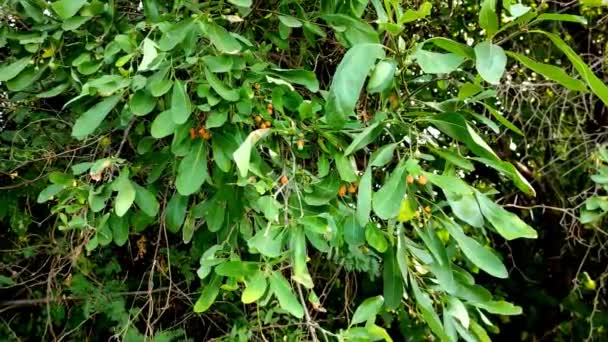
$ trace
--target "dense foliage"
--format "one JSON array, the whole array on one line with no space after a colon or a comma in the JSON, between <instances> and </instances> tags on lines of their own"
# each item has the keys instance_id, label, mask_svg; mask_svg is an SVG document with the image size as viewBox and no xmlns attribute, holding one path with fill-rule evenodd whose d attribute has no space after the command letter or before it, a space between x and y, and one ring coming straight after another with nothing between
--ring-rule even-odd
<instances>
[{"instance_id":1,"label":"dense foliage","mask_svg":"<svg viewBox=\"0 0 608 342\"><path fill-rule=\"evenodd\" d=\"M279 1L226 0L200 1L4 0L0 2L0 128L0 237L0 338L12 340L270 340L396 340L489 341L495 339L601 340L608 337L605 215L608 211L608 151L604 148L608 101L604 1L559 2L502 0L426 1L365 0Z\"/></svg>"}]
</instances>

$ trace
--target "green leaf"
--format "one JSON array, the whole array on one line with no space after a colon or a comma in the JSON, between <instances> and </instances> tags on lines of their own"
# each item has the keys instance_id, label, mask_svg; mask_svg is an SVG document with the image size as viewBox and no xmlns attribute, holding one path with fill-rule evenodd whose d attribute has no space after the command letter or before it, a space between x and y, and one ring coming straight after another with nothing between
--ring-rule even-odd
<instances>
[{"instance_id":1,"label":"green leaf","mask_svg":"<svg viewBox=\"0 0 608 342\"><path fill-rule=\"evenodd\" d=\"M373 210L381 219L388 220L396 217L398 213L407 188L405 173L406 170L405 165L402 161L394 170L380 190L373 195L372 204Z\"/></svg>"},{"instance_id":2,"label":"green leaf","mask_svg":"<svg viewBox=\"0 0 608 342\"><path fill-rule=\"evenodd\" d=\"M182 225L184 221L186 213L188 201L188 197L181 195L176 191L167 204L165 214L165 223L168 230L174 233L178 232Z\"/></svg>"},{"instance_id":3,"label":"green leaf","mask_svg":"<svg viewBox=\"0 0 608 342\"><path fill-rule=\"evenodd\" d=\"M129 231L129 224L127 216L120 217L112 214L109 219L108 223L112 231L113 240L116 245L120 247L124 245L128 241Z\"/></svg>"},{"instance_id":4,"label":"green leaf","mask_svg":"<svg viewBox=\"0 0 608 342\"><path fill-rule=\"evenodd\" d=\"M372 205L372 172L371 167L368 167L365 172L360 181L358 189L357 202L356 215L358 223L362 226L364 226L368 223Z\"/></svg>"},{"instance_id":5,"label":"green leaf","mask_svg":"<svg viewBox=\"0 0 608 342\"><path fill-rule=\"evenodd\" d=\"M565 54L579 74L596 96L600 98L605 105L608 105L608 86L600 79L596 76L583 60L571 47L555 34L550 33L538 30L532 30L528 32L540 33L546 36Z\"/></svg>"},{"instance_id":6,"label":"green leaf","mask_svg":"<svg viewBox=\"0 0 608 342\"><path fill-rule=\"evenodd\" d=\"M380 309L384 303L384 299L380 294L379 296L371 297L366 299L358 306L353 315L349 326L352 326L361 323L370 321L373 322Z\"/></svg>"},{"instance_id":7,"label":"green leaf","mask_svg":"<svg viewBox=\"0 0 608 342\"><path fill-rule=\"evenodd\" d=\"M520 136L524 136L523 132L517 127L507 119L498 111L496 109L485 103L482 103L486 109L490 112L495 119L496 119L506 127L512 131L520 135Z\"/></svg>"},{"instance_id":8,"label":"green leaf","mask_svg":"<svg viewBox=\"0 0 608 342\"><path fill-rule=\"evenodd\" d=\"M40 192L37 198L37 203L44 203L50 200L51 199L65 188L65 185L59 184L51 184L44 189Z\"/></svg>"},{"instance_id":9,"label":"green leaf","mask_svg":"<svg viewBox=\"0 0 608 342\"><path fill-rule=\"evenodd\" d=\"M140 209L148 216L156 216L159 210L160 205L155 196L152 192L136 183L132 182L133 187L135 188L136 192L135 202Z\"/></svg>"},{"instance_id":10,"label":"green leaf","mask_svg":"<svg viewBox=\"0 0 608 342\"><path fill-rule=\"evenodd\" d=\"M376 44L358 44L349 49L338 66L334 75L330 88L326 105L326 119L328 124L335 128L341 128L346 122L348 118L353 112L368 74L377 59L383 58L385 54L382 45Z\"/></svg>"},{"instance_id":11,"label":"green leaf","mask_svg":"<svg viewBox=\"0 0 608 342\"><path fill-rule=\"evenodd\" d=\"M475 168L473 164L468 160L456 153L450 150L446 149L431 148L431 152L435 154L441 158L454 165L468 171L473 171Z\"/></svg>"},{"instance_id":12,"label":"green leaf","mask_svg":"<svg viewBox=\"0 0 608 342\"><path fill-rule=\"evenodd\" d=\"M458 298L451 296L447 296L447 304L446 313L459 320L463 327L468 329L470 322L469 315L466 308L462 302Z\"/></svg>"},{"instance_id":13,"label":"green leaf","mask_svg":"<svg viewBox=\"0 0 608 342\"><path fill-rule=\"evenodd\" d=\"M383 292L385 300L385 305L388 310L395 310L400 306L403 293L403 285L400 273L393 248L389 248L384 254L383 277Z\"/></svg>"},{"instance_id":14,"label":"green leaf","mask_svg":"<svg viewBox=\"0 0 608 342\"><path fill-rule=\"evenodd\" d=\"M383 146L375 151L372 155L370 159L370 165L372 166L381 167L389 163L393 158L394 151L398 145L398 143L394 143Z\"/></svg>"},{"instance_id":15,"label":"green leaf","mask_svg":"<svg viewBox=\"0 0 608 342\"><path fill-rule=\"evenodd\" d=\"M584 25L588 24L587 18L581 16L569 14L553 13L541 13L530 25L543 21L554 21L567 22L578 23Z\"/></svg>"},{"instance_id":16,"label":"green leaf","mask_svg":"<svg viewBox=\"0 0 608 342\"><path fill-rule=\"evenodd\" d=\"M488 37L492 37L498 30L499 26L499 23L496 10L496 0L483 0L479 13L479 21L480 27L486 31Z\"/></svg>"},{"instance_id":17,"label":"green leaf","mask_svg":"<svg viewBox=\"0 0 608 342\"><path fill-rule=\"evenodd\" d=\"M222 282L222 276L214 275L208 284L203 286L203 290L199 298L194 305L194 312L201 313L207 311L215 301L216 298L219 293L220 286Z\"/></svg>"},{"instance_id":18,"label":"green leaf","mask_svg":"<svg viewBox=\"0 0 608 342\"><path fill-rule=\"evenodd\" d=\"M428 51L419 48L412 56L421 68L424 73L435 74L447 74L456 70L465 60L465 58L455 53L440 53Z\"/></svg>"},{"instance_id":19,"label":"green leaf","mask_svg":"<svg viewBox=\"0 0 608 342\"><path fill-rule=\"evenodd\" d=\"M378 93L383 91L387 89L391 86L393 80L397 65L396 61L392 60L382 60L378 62L368 82L367 87L367 91L370 93Z\"/></svg>"},{"instance_id":20,"label":"green leaf","mask_svg":"<svg viewBox=\"0 0 608 342\"><path fill-rule=\"evenodd\" d=\"M443 341L451 341L451 339L447 336L439 318L432 305L432 302L426 293L421 292L418 286L417 280L410 274L410 281L414 295L418 308L422 312L422 317L427 323L432 332L436 335Z\"/></svg>"},{"instance_id":21,"label":"green leaf","mask_svg":"<svg viewBox=\"0 0 608 342\"><path fill-rule=\"evenodd\" d=\"M216 48L220 51L224 53L230 54L234 54L238 53L241 49L241 44L223 27L211 22L201 23L204 32L207 37Z\"/></svg>"},{"instance_id":22,"label":"green leaf","mask_svg":"<svg viewBox=\"0 0 608 342\"><path fill-rule=\"evenodd\" d=\"M207 148L206 143L202 140L198 139L192 146L189 152L180 163L178 169L175 184L178 191L181 195L186 196L198 192L208 175L207 166Z\"/></svg>"},{"instance_id":23,"label":"green leaf","mask_svg":"<svg viewBox=\"0 0 608 342\"><path fill-rule=\"evenodd\" d=\"M477 338L479 342L491 342L491 339L483 327L479 325L476 321L472 320L470 322L470 331L474 333Z\"/></svg>"},{"instance_id":24,"label":"green leaf","mask_svg":"<svg viewBox=\"0 0 608 342\"><path fill-rule=\"evenodd\" d=\"M238 169L241 177L246 177L248 173L249 169L251 150L257 142L268 134L270 130L268 129L259 129L250 133L243 143L239 147L233 154L233 159L234 159Z\"/></svg>"},{"instance_id":25,"label":"green leaf","mask_svg":"<svg viewBox=\"0 0 608 342\"><path fill-rule=\"evenodd\" d=\"M348 156L353 153L366 146L370 143L375 140L382 131L382 127L379 127L379 122L375 122L369 126L364 129L361 133L357 134L351 143L344 152L344 156Z\"/></svg>"},{"instance_id":26,"label":"green leaf","mask_svg":"<svg viewBox=\"0 0 608 342\"><path fill-rule=\"evenodd\" d=\"M144 90L138 90L133 96L130 101L129 105L133 114L139 116L143 116L148 114L154 110L156 103L156 98L151 95L151 94Z\"/></svg>"},{"instance_id":27,"label":"green leaf","mask_svg":"<svg viewBox=\"0 0 608 342\"><path fill-rule=\"evenodd\" d=\"M180 125L186 122L190 116L192 112L192 108L189 96L188 95L186 85L182 81L176 80L173 85L173 90L171 100L171 106L170 110L172 114L172 118L174 123Z\"/></svg>"},{"instance_id":28,"label":"green leaf","mask_svg":"<svg viewBox=\"0 0 608 342\"><path fill-rule=\"evenodd\" d=\"M378 228L372 223L367 224L365 232L366 242L380 253L384 253L388 247L388 243L382 231Z\"/></svg>"},{"instance_id":29,"label":"green leaf","mask_svg":"<svg viewBox=\"0 0 608 342\"><path fill-rule=\"evenodd\" d=\"M456 42L450 39L442 37L435 37L427 40L423 43L431 43L438 47L442 48L444 50L458 55L466 59L474 60L475 56L474 49L464 44Z\"/></svg>"},{"instance_id":30,"label":"green leaf","mask_svg":"<svg viewBox=\"0 0 608 342\"><path fill-rule=\"evenodd\" d=\"M151 134L153 138L160 139L170 135L174 133L176 126L177 126L173 120L172 115L172 110L166 110L157 115L157 116L152 123L151 128Z\"/></svg>"},{"instance_id":31,"label":"green leaf","mask_svg":"<svg viewBox=\"0 0 608 342\"><path fill-rule=\"evenodd\" d=\"M424 18L430 15L433 6L431 2L426 1L416 10L409 9L399 18L398 23L403 24L415 21L416 20Z\"/></svg>"},{"instance_id":32,"label":"green leaf","mask_svg":"<svg viewBox=\"0 0 608 342\"><path fill-rule=\"evenodd\" d=\"M260 299L265 293L267 288L267 282L266 277L263 272L257 271L250 281L246 281L246 287L241 296L241 300L244 304L248 304L253 303Z\"/></svg>"},{"instance_id":33,"label":"green leaf","mask_svg":"<svg viewBox=\"0 0 608 342\"><path fill-rule=\"evenodd\" d=\"M102 122L109 113L118 103L121 99L121 95L114 95L107 98L93 106L79 117L72 128L72 136L80 140L82 140L95 131L95 130Z\"/></svg>"},{"instance_id":34,"label":"green leaf","mask_svg":"<svg viewBox=\"0 0 608 342\"><path fill-rule=\"evenodd\" d=\"M272 69L269 73L286 81L306 87L310 91L314 93L319 92L319 83L314 72L308 70L300 69Z\"/></svg>"},{"instance_id":35,"label":"green leaf","mask_svg":"<svg viewBox=\"0 0 608 342\"><path fill-rule=\"evenodd\" d=\"M281 23L286 26L292 28L298 28L302 26L302 22L296 18L292 16L286 15L279 15L278 18Z\"/></svg>"},{"instance_id":36,"label":"green leaf","mask_svg":"<svg viewBox=\"0 0 608 342\"><path fill-rule=\"evenodd\" d=\"M64 20L69 18L75 15L87 2L86 0L60 0L51 4L51 6L55 12L60 18Z\"/></svg>"},{"instance_id":37,"label":"green leaf","mask_svg":"<svg viewBox=\"0 0 608 342\"><path fill-rule=\"evenodd\" d=\"M27 68L17 76L6 82L6 86L10 91L15 92L21 91L26 89L32 86L42 75L45 71L47 67L42 67L37 69L34 67Z\"/></svg>"},{"instance_id":38,"label":"green leaf","mask_svg":"<svg viewBox=\"0 0 608 342\"><path fill-rule=\"evenodd\" d=\"M194 218L190 215L188 215L185 219L182 229L182 241L186 244L188 244L191 240L193 236L196 227L195 226L195 222Z\"/></svg>"},{"instance_id":39,"label":"green leaf","mask_svg":"<svg viewBox=\"0 0 608 342\"><path fill-rule=\"evenodd\" d=\"M186 19L179 22L175 23L165 32L161 38L158 43L158 47L163 51L168 51L173 49L184 40L189 33L194 29L195 23L193 19Z\"/></svg>"},{"instance_id":40,"label":"green leaf","mask_svg":"<svg viewBox=\"0 0 608 342\"><path fill-rule=\"evenodd\" d=\"M283 244L283 239L284 235L282 229L275 227L271 226L269 229L259 230L252 238L248 240L248 244L249 248L253 249L266 257L275 258L279 257L281 255L281 251Z\"/></svg>"},{"instance_id":41,"label":"green leaf","mask_svg":"<svg viewBox=\"0 0 608 342\"><path fill-rule=\"evenodd\" d=\"M117 216L121 217L125 215L132 205L136 197L136 192L132 182L130 181L129 176L129 172L125 169L120 175L113 183L114 190L118 191L115 201L114 207Z\"/></svg>"},{"instance_id":42,"label":"green leaf","mask_svg":"<svg viewBox=\"0 0 608 342\"><path fill-rule=\"evenodd\" d=\"M215 268L215 273L219 275L228 277L237 278L242 278L240 277L248 278L253 276L259 269L259 263L255 262L248 262L236 260L231 261L227 261L220 264Z\"/></svg>"},{"instance_id":43,"label":"green leaf","mask_svg":"<svg viewBox=\"0 0 608 342\"><path fill-rule=\"evenodd\" d=\"M207 69L205 67L205 75L207 80L209 84L218 95L222 98L227 101L234 102L238 101L240 97L238 92L234 89L230 89L220 80L212 73Z\"/></svg>"},{"instance_id":44,"label":"green leaf","mask_svg":"<svg viewBox=\"0 0 608 342\"><path fill-rule=\"evenodd\" d=\"M489 159L499 159L490 147L483 140L468 124L464 118L460 114L454 113L440 113L432 116L430 120L438 129L452 138L462 142L474 153L479 156Z\"/></svg>"},{"instance_id":45,"label":"green leaf","mask_svg":"<svg viewBox=\"0 0 608 342\"><path fill-rule=\"evenodd\" d=\"M29 65L31 60L33 59L29 56L17 60L9 64L4 65L0 66L0 82L8 81L12 79L18 75Z\"/></svg>"},{"instance_id":46,"label":"green leaf","mask_svg":"<svg viewBox=\"0 0 608 342\"><path fill-rule=\"evenodd\" d=\"M357 176L354 169L352 164L351 159L340 153L336 153L334 157L335 157L336 167L341 179L346 182L351 183L357 181Z\"/></svg>"},{"instance_id":47,"label":"green leaf","mask_svg":"<svg viewBox=\"0 0 608 342\"><path fill-rule=\"evenodd\" d=\"M293 253L293 270L292 279L301 284L307 288L312 289L314 286L312 279L307 267L306 261L308 257L306 249L306 241L304 231L302 227L295 227L291 232L291 249Z\"/></svg>"},{"instance_id":48,"label":"green leaf","mask_svg":"<svg viewBox=\"0 0 608 342\"><path fill-rule=\"evenodd\" d=\"M270 277L270 286L274 294L278 300L281 308L297 318L302 318L304 314L304 310L302 306L293 292L291 288L289 283L281 273L274 271Z\"/></svg>"},{"instance_id":49,"label":"green leaf","mask_svg":"<svg viewBox=\"0 0 608 342\"><path fill-rule=\"evenodd\" d=\"M345 14L326 14L321 16L325 21L333 27L337 35L344 38L352 47L362 44L379 44L379 39L378 34L371 25L364 21Z\"/></svg>"},{"instance_id":50,"label":"green leaf","mask_svg":"<svg viewBox=\"0 0 608 342\"><path fill-rule=\"evenodd\" d=\"M252 0L228 0L228 2L240 7L247 7L245 8L251 7L252 3Z\"/></svg>"},{"instance_id":51,"label":"green leaf","mask_svg":"<svg viewBox=\"0 0 608 342\"><path fill-rule=\"evenodd\" d=\"M473 303L475 306L485 310L490 313L494 314L503 315L518 315L522 314L522 308L505 301L488 301L481 303Z\"/></svg>"},{"instance_id":52,"label":"green leaf","mask_svg":"<svg viewBox=\"0 0 608 342\"><path fill-rule=\"evenodd\" d=\"M35 97L40 98L51 98L59 95L69 88L70 84L68 83L62 83L46 91L36 94ZM0 75L2 75L1 72Z\"/></svg>"},{"instance_id":53,"label":"green leaf","mask_svg":"<svg viewBox=\"0 0 608 342\"><path fill-rule=\"evenodd\" d=\"M461 227L447 219L440 220L450 234L456 241L467 258L482 270L495 277L500 278L508 278L508 271L500 259L496 255L485 248L475 240L465 235Z\"/></svg>"},{"instance_id":54,"label":"green leaf","mask_svg":"<svg viewBox=\"0 0 608 342\"><path fill-rule=\"evenodd\" d=\"M527 13L531 10L531 7L523 5L524 4L518 3L517 4L513 4L508 7L508 9L510 13L513 18L517 18Z\"/></svg>"},{"instance_id":55,"label":"green leaf","mask_svg":"<svg viewBox=\"0 0 608 342\"><path fill-rule=\"evenodd\" d=\"M512 240L518 238L537 238L537 232L520 219L518 216L506 210L481 193L476 192L476 197L483 215L492 225L497 232L507 240Z\"/></svg>"},{"instance_id":56,"label":"green leaf","mask_svg":"<svg viewBox=\"0 0 608 342\"><path fill-rule=\"evenodd\" d=\"M507 59L504 50L499 46L488 41L484 41L476 45L474 49L476 58L476 68L481 77L489 83L495 85L499 83L505 71Z\"/></svg>"},{"instance_id":57,"label":"green leaf","mask_svg":"<svg viewBox=\"0 0 608 342\"><path fill-rule=\"evenodd\" d=\"M143 57L138 67L138 72L150 70L153 65L153 62L158 55L156 43L148 38L144 38L142 46Z\"/></svg>"},{"instance_id":58,"label":"green leaf","mask_svg":"<svg viewBox=\"0 0 608 342\"><path fill-rule=\"evenodd\" d=\"M470 159L472 159L480 162L501 172L506 176L513 180L514 184L522 191L527 194L531 196L536 196L536 193L534 189L531 185L511 163L495 159L479 158L474 157Z\"/></svg>"},{"instance_id":59,"label":"green leaf","mask_svg":"<svg viewBox=\"0 0 608 342\"><path fill-rule=\"evenodd\" d=\"M551 65L538 62L527 57L513 52L507 51L506 53L517 60L528 68L550 80L554 81L568 89L576 91L587 92L587 88L584 83L569 76L563 68L558 67Z\"/></svg>"},{"instance_id":60,"label":"green leaf","mask_svg":"<svg viewBox=\"0 0 608 342\"><path fill-rule=\"evenodd\" d=\"M152 22L158 22L160 19L159 7L157 3L157 0L142 0L143 8L145 17Z\"/></svg>"}]
</instances>

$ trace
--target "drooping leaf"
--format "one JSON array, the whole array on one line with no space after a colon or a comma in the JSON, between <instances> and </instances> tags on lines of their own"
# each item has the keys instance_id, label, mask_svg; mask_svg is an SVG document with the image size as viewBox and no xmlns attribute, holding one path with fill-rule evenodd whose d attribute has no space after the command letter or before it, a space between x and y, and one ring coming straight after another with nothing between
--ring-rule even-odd
<instances>
[{"instance_id":1,"label":"drooping leaf","mask_svg":"<svg viewBox=\"0 0 608 342\"><path fill-rule=\"evenodd\" d=\"M531 30L530 32L542 34L546 36L565 54L579 74L596 96L600 98L605 105L608 105L608 85L596 76L590 68L576 52L565 42L561 38L554 34L538 30Z\"/></svg>"},{"instance_id":2,"label":"drooping leaf","mask_svg":"<svg viewBox=\"0 0 608 342\"><path fill-rule=\"evenodd\" d=\"M484 216L492 225L497 232L506 239L510 240L518 238L537 238L537 232L520 219L518 216L506 210L481 193L476 192L476 197L480 208Z\"/></svg>"},{"instance_id":3,"label":"drooping leaf","mask_svg":"<svg viewBox=\"0 0 608 342\"><path fill-rule=\"evenodd\" d=\"M318 92L319 88L319 83L314 73L308 70L300 69L273 69L270 73L274 76L280 77L288 82L304 86L311 92Z\"/></svg>"},{"instance_id":4,"label":"drooping leaf","mask_svg":"<svg viewBox=\"0 0 608 342\"><path fill-rule=\"evenodd\" d=\"M397 216L407 188L405 173L406 170L405 165L402 161L391 174L386 182L378 192L374 193L372 201L372 206L375 213L381 218L387 220Z\"/></svg>"},{"instance_id":5,"label":"drooping leaf","mask_svg":"<svg viewBox=\"0 0 608 342\"><path fill-rule=\"evenodd\" d=\"M416 50L413 56L423 72L433 74L447 74L456 70L465 60L465 58L455 53L440 53L428 51L421 48Z\"/></svg>"},{"instance_id":6,"label":"drooping leaf","mask_svg":"<svg viewBox=\"0 0 608 342\"><path fill-rule=\"evenodd\" d=\"M361 133L357 134L349 146L344 150L344 156L348 156L354 152L364 147L373 141L374 141L381 132L381 127L379 127L379 122L375 122L369 126L364 129Z\"/></svg>"},{"instance_id":7,"label":"drooping leaf","mask_svg":"<svg viewBox=\"0 0 608 342\"><path fill-rule=\"evenodd\" d=\"M461 227L447 219L443 219L441 222L458 244L465 255L469 259L477 266L489 274L498 278L508 278L508 273L506 268L500 259L494 254L482 246L475 240L465 235Z\"/></svg>"},{"instance_id":8,"label":"drooping leaf","mask_svg":"<svg viewBox=\"0 0 608 342\"><path fill-rule=\"evenodd\" d=\"M129 178L129 172L124 169L121 173L119 177L115 180L113 184L114 190L119 192L116 197L114 206L116 215L120 217L125 215L125 214L130 208L135 200L136 196L136 192L135 188Z\"/></svg>"},{"instance_id":9,"label":"drooping leaf","mask_svg":"<svg viewBox=\"0 0 608 342\"><path fill-rule=\"evenodd\" d=\"M207 166L207 146L205 142L201 140L197 140L192 146L189 152L180 163L178 169L175 184L178 191L181 195L186 196L198 192L208 175Z\"/></svg>"},{"instance_id":10,"label":"drooping leaf","mask_svg":"<svg viewBox=\"0 0 608 342\"><path fill-rule=\"evenodd\" d=\"M526 56L509 51L506 51L507 55L514 58L528 68L550 80L554 81L567 88L576 91L587 92L587 88L584 83L579 80L575 79L568 75L564 69L559 67L534 61Z\"/></svg>"},{"instance_id":11,"label":"drooping leaf","mask_svg":"<svg viewBox=\"0 0 608 342\"><path fill-rule=\"evenodd\" d=\"M55 12L60 18L64 20L74 16L87 2L86 0L60 0L52 3L51 6Z\"/></svg>"},{"instance_id":12,"label":"drooping leaf","mask_svg":"<svg viewBox=\"0 0 608 342\"><path fill-rule=\"evenodd\" d=\"M238 101L240 97L238 92L236 90L228 88L221 80L207 69L205 67L205 75L209 84L218 95L225 100L232 102Z\"/></svg>"},{"instance_id":13,"label":"drooping leaf","mask_svg":"<svg viewBox=\"0 0 608 342\"><path fill-rule=\"evenodd\" d=\"M495 85L499 83L505 71L507 59L504 50L499 46L487 41L476 44L474 49L476 58L476 68L481 77L489 83Z\"/></svg>"},{"instance_id":14,"label":"drooping leaf","mask_svg":"<svg viewBox=\"0 0 608 342\"><path fill-rule=\"evenodd\" d=\"M225 53L232 54L238 53L241 49L241 44L224 28L212 22L207 22L201 25L206 36L216 48L220 51Z\"/></svg>"},{"instance_id":15,"label":"drooping leaf","mask_svg":"<svg viewBox=\"0 0 608 342\"><path fill-rule=\"evenodd\" d=\"M111 229L114 243L118 246L122 246L128 241L129 231L129 224L127 216L120 217L115 215L111 215L108 221L108 223Z\"/></svg>"},{"instance_id":16,"label":"drooping leaf","mask_svg":"<svg viewBox=\"0 0 608 342\"><path fill-rule=\"evenodd\" d=\"M118 103L121 99L121 95L113 95L96 104L84 113L77 119L72 128L72 136L80 140L84 139L96 129L110 112Z\"/></svg>"},{"instance_id":17,"label":"drooping leaf","mask_svg":"<svg viewBox=\"0 0 608 342\"><path fill-rule=\"evenodd\" d=\"M211 278L210 282L203 286L203 290L199 298L194 305L194 312L201 313L207 311L215 301L219 292L220 286L222 282L223 277L216 275Z\"/></svg>"},{"instance_id":18,"label":"drooping leaf","mask_svg":"<svg viewBox=\"0 0 608 342\"><path fill-rule=\"evenodd\" d=\"M397 63L393 60L380 60L377 64L368 82L367 87L367 91L370 93L378 93L383 91L389 88L393 80L396 71Z\"/></svg>"},{"instance_id":19,"label":"drooping leaf","mask_svg":"<svg viewBox=\"0 0 608 342\"><path fill-rule=\"evenodd\" d=\"M167 110L158 114L156 118L153 121L151 127L151 134L153 138L160 139L170 135L174 133L176 126L177 126L173 120L172 115L172 110Z\"/></svg>"},{"instance_id":20,"label":"drooping leaf","mask_svg":"<svg viewBox=\"0 0 608 342\"><path fill-rule=\"evenodd\" d=\"M190 116L192 112L192 108L189 96L188 95L186 86L181 80L176 80L173 85L173 90L171 100L171 106L170 110L172 115L172 118L175 124L180 125L186 122Z\"/></svg>"},{"instance_id":21,"label":"drooping leaf","mask_svg":"<svg viewBox=\"0 0 608 342\"><path fill-rule=\"evenodd\" d=\"M360 44L354 46L347 51L337 68L332 81L329 92L326 107L326 119L329 124L335 128L342 127L354 110L356 104L368 74L377 59L384 57L384 51L382 46L378 44Z\"/></svg>"},{"instance_id":22,"label":"drooping leaf","mask_svg":"<svg viewBox=\"0 0 608 342\"><path fill-rule=\"evenodd\" d=\"M353 315L349 326L357 325L357 324L374 320L380 309L384 303L384 297L380 296L371 297L366 299L358 306Z\"/></svg>"},{"instance_id":23,"label":"drooping leaf","mask_svg":"<svg viewBox=\"0 0 608 342\"><path fill-rule=\"evenodd\" d=\"M281 273L274 271L270 277L270 286L274 294L277 298L279 302L281 308L297 318L302 318L304 314L304 310L302 306L293 292L291 288L289 283Z\"/></svg>"},{"instance_id":24,"label":"drooping leaf","mask_svg":"<svg viewBox=\"0 0 608 342\"><path fill-rule=\"evenodd\" d=\"M0 68L0 82L8 81L12 79L18 75L29 65L31 60L33 59L29 56L17 60L9 64L3 64Z\"/></svg>"},{"instance_id":25,"label":"drooping leaf","mask_svg":"<svg viewBox=\"0 0 608 342\"><path fill-rule=\"evenodd\" d=\"M140 116L146 115L153 111L156 105L156 98L151 95L151 94L144 90L138 90L133 96L130 101L129 105L133 114Z\"/></svg>"},{"instance_id":26,"label":"drooping leaf","mask_svg":"<svg viewBox=\"0 0 608 342\"><path fill-rule=\"evenodd\" d=\"M360 181L358 188L357 201L356 215L358 222L361 226L365 226L368 223L372 205L372 172L371 167L368 167Z\"/></svg>"},{"instance_id":27,"label":"drooping leaf","mask_svg":"<svg viewBox=\"0 0 608 342\"><path fill-rule=\"evenodd\" d=\"M488 36L491 37L497 32L499 27L499 23L496 10L496 0L483 0L479 13L479 23L481 28L485 30Z\"/></svg>"},{"instance_id":28,"label":"drooping leaf","mask_svg":"<svg viewBox=\"0 0 608 342\"><path fill-rule=\"evenodd\" d=\"M512 304L505 301L489 301L482 303L474 303L474 305L485 310L490 313L501 315L520 315L523 311L521 307Z\"/></svg>"},{"instance_id":29,"label":"drooping leaf","mask_svg":"<svg viewBox=\"0 0 608 342\"><path fill-rule=\"evenodd\" d=\"M160 205L155 196L152 192L134 182L132 182L133 187L135 188L136 192L135 202L140 209L148 216L156 216L159 210Z\"/></svg>"},{"instance_id":30,"label":"drooping leaf","mask_svg":"<svg viewBox=\"0 0 608 342\"><path fill-rule=\"evenodd\" d=\"M259 269L259 263L255 262L250 262L235 260L231 261L226 261L218 265L215 269L215 273L219 275L228 277L237 278L243 277L245 278L252 277Z\"/></svg>"},{"instance_id":31,"label":"drooping leaf","mask_svg":"<svg viewBox=\"0 0 608 342\"><path fill-rule=\"evenodd\" d=\"M307 288L312 289L314 286L312 279L307 267L306 261L308 257L306 249L306 241L304 231L302 227L297 227L292 230L291 239L291 247L293 255L293 270L292 279L301 284Z\"/></svg>"},{"instance_id":32,"label":"drooping leaf","mask_svg":"<svg viewBox=\"0 0 608 342\"><path fill-rule=\"evenodd\" d=\"M393 310L399 307L403 293L403 284L400 271L396 259L394 248L389 248L384 254L383 284L383 293L385 300L385 306L389 309Z\"/></svg>"},{"instance_id":33,"label":"drooping leaf","mask_svg":"<svg viewBox=\"0 0 608 342\"><path fill-rule=\"evenodd\" d=\"M388 247L388 243L382 231L378 228L373 224L367 224L365 231L366 242L376 250L381 253L384 253Z\"/></svg>"},{"instance_id":34,"label":"drooping leaf","mask_svg":"<svg viewBox=\"0 0 608 342\"><path fill-rule=\"evenodd\" d=\"M246 177L248 173L249 169L251 150L257 142L268 134L270 130L268 129L258 129L258 130L251 132L245 140L233 154L233 158L237 166L239 173L241 177Z\"/></svg>"},{"instance_id":35,"label":"drooping leaf","mask_svg":"<svg viewBox=\"0 0 608 342\"><path fill-rule=\"evenodd\" d=\"M188 201L188 196L183 196L176 192L171 198L168 202L165 211L165 223L168 230L174 233L178 232L182 225L184 221L186 213Z\"/></svg>"},{"instance_id":36,"label":"drooping leaf","mask_svg":"<svg viewBox=\"0 0 608 342\"><path fill-rule=\"evenodd\" d=\"M248 304L253 303L260 299L265 293L267 288L267 282L266 277L262 271L258 271L250 280L246 282L246 287L241 296L241 300L244 304Z\"/></svg>"}]
</instances>

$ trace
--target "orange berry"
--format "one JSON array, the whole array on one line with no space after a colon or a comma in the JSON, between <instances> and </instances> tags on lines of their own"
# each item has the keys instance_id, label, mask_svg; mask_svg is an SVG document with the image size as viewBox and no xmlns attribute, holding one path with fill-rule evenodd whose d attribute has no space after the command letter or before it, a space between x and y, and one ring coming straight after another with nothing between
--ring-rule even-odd
<instances>
[{"instance_id":1,"label":"orange berry","mask_svg":"<svg viewBox=\"0 0 608 342\"><path fill-rule=\"evenodd\" d=\"M339 197L344 197L346 194L347 189L345 185L341 185L338 192Z\"/></svg>"},{"instance_id":2,"label":"orange berry","mask_svg":"<svg viewBox=\"0 0 608 342\"><path fill-rule=\"evenodd\" d=\"M261 116L257 115L254 117L254 121L259 124L261 121L262 123L262 119Z\"/></svg>"},{"instance_id":3,"label":"orange berry","mask_svg":"<svg viewBox=\"0 0 608 342\"><path fill-rule=\"evenodd\" d=\"M266 128L267 128L271 127L271 123L268 121L267 121L264 123L265 127Z\"/></svg>"},{"instance_id":4,"label":"orange berry","mask_svg":"<svg viewBox=\"0 0 608 342\"><path fill-rule=\"evenodd\" d=\"M421 185L423 185L427 184L428 180L427 179L424 175L420 175L418 179L418 183Z\"/></svg>"},{"instance_id":5,"label":"orange berry","mask_svg":"<svg viewBox=\"0 0 608 342\"><path fill-rule=\"evenodd\" d=\"M196 139L196 136L197 138L196 132L194 128L190 128L190 132L189 130L190 135L190 139L192 140Z\"/></svg>"},{"instance_id":6,"label":"orange berry","mask_svg":"<svg viewBox=\"0 0 608 342\"><path fill-rule=\"evenodd\" d=\"M305 142L302 140L298 140L297 143L298 150L302 150L304 148Z\"/></svg>"},{"instance_id":7,"label":"orange berry","mask_svg":"<svg viewBox=\"0 0 608 342\"><path fill-rule=\"evenodd\" d=\"M432 210L430 206L426 206L425 208L424 206L424 210L426 213L430 213Z\"/></svg>"},{"instance_id":8,"label":"orange berry","mask_svg":"<svg viewBox=\"0 0 608 342\"><path fill-rule=\"evenodd\" d=\"M406 178L407 185L408 184L413 184L414 182L414 177L412 175L408 175Z\"/></svg>"},{"instance_id":9,"label":"orange berry","mask_svg":"<svg viewBox=\"0 0 608 342\"><path fill-rule=\"evenodd\" d=\"M288 182L289 181L287 176L286 175L282 175L280 179L280 183L283 185L286 185Z\"/></svg>"},{"instance_id":10,"label":"orange berry","mask_svg":"<svg viewBox=\"0 0 608 342\"><path fill-rule=\"evenodd\" d=\"M353 183L349 186L348 191L351 194L353 194L357 192L357 184L355 183Z\"/></svg>"}]
</instances>

